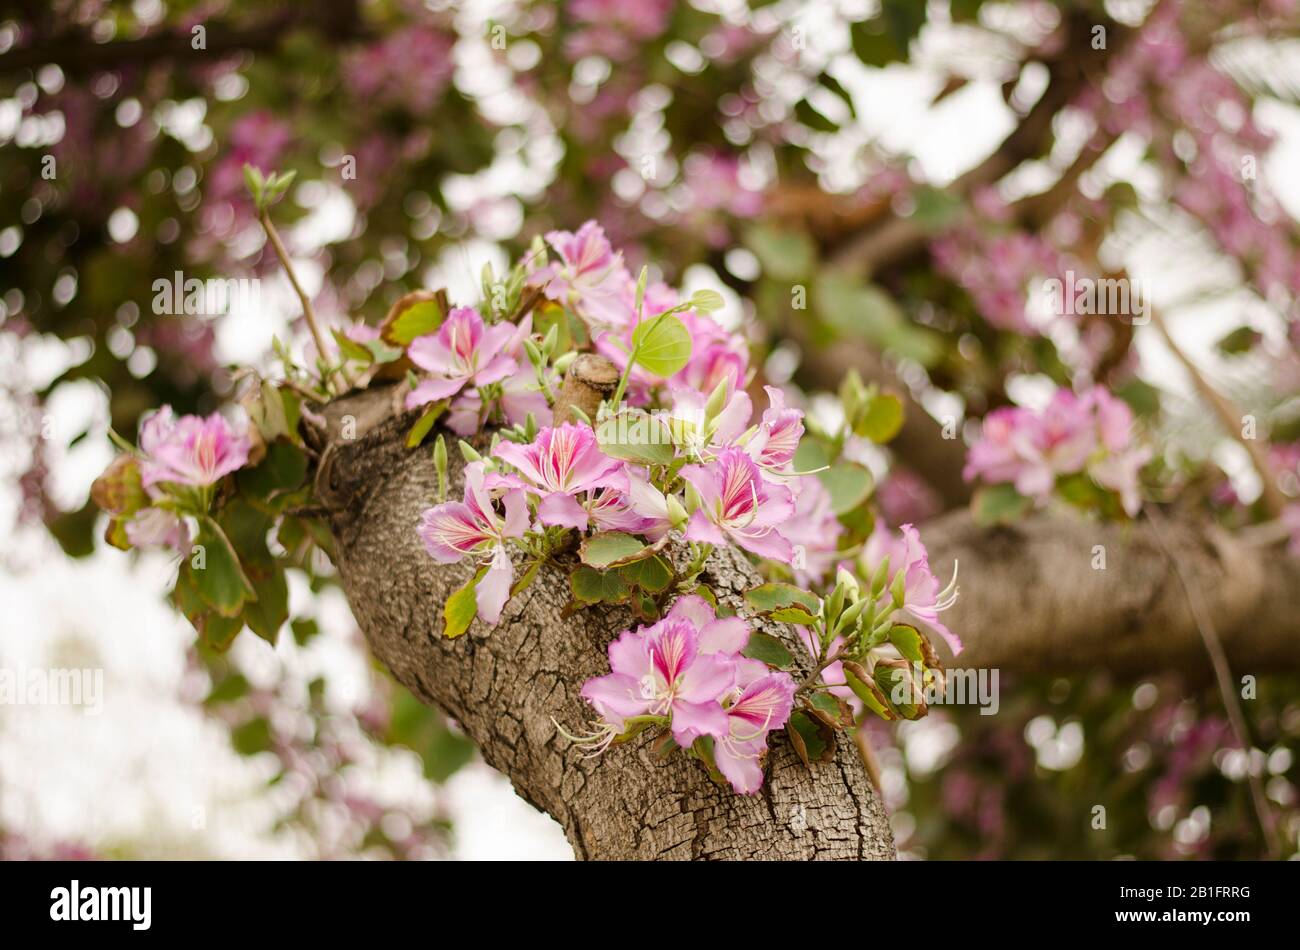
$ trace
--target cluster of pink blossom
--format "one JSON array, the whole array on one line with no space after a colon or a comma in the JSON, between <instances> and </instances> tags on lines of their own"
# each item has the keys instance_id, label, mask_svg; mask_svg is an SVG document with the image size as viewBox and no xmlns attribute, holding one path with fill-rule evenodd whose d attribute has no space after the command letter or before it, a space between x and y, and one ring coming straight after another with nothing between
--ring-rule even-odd
<instances>
[{"instance_id":1,"label":"cluster of pink blossom","mask_svg":"<svg viewBox=\"0 0 1300 950\"><path fill-rule=\"evenodd\" d=\"M176 417L170 406L164 406L145 417L140 426L138 466L140 485L151 503L132 512L124 527L127 539L135 547L165 546L177 550L189 549L190 530L183 516L205 514L209 501L209 489L224 477L248 464L254 443L246 432L238 431L218 412L206 417L191 415Z\"/></svg>"},{"instance_id":2,"label":"cluster of pink blossom","mask_svg":"<svg viewBox=\"0 0 1300 950\"><path fill-rule=\"evenodd\" d=\"M546 414L548 403L536 375L524 358L523 343L531 331L531 314L518 324L500 323L488 327L476 308L455 307L436 332L416 339L408 347L407 356L427 375L406 397L407 409L452 398L446 422L451 430L462 436L469 436L481 430L493 406L499 406L508 424L523 424L531 412L536 417ZM485 401L483 388L493 386L491 397Z\"/></svg>"},{"instance_id":3,"label":"cluster of pink blossom","mask_svg":"<svg viewBox=\"0 0 1300 950\"><path fill-rule=\"evenodd\" d=\"M1127 405L1098 385L1080 396L1065 388L1058 389L1041 413L1019 407L1005 407L986 415L980 438L970 449L964 475L967 480L979 478L989 484L1010 483L1023 496L1044 500L1051 495L1059 477L1086 472L1101 486L1119 494L1125 512L1135 517L1141 505L1138 480L1139 471L1151 458L1150 448L1136 444L1133 437L1133 414Z\"/></svg>"},{"instance_id":4,"label":"cluster of pink blossom","mask_svg":"<svg viewBox=\"0 0 1300 950\"><path fill-rule=\"evenodd\" d=\"M666 722L677 745L688 749L703 737L712 740L712 760L738 794L756 794L763 781L762 759L770 732L785 726L792 710L796 686L789 674L771 670L763 662L740 655L751 635L748 625L739 617L719 617L702 597L690 595L679 598L670 612L654 625L626 631L608 647L611 674L587 680L580 693L602 717L591 744L600 750L633 726L632 720L648 716Z\"/></svg>"},{"instance_id":5,"label":"cluster of pink blossom","mask_svg":"<svg viewBox=\"0 0 1300 950\"><path fill-rule=\"evenodd\" d=\"M403 108L414 115L425 115L432 110L449 84L454 70L452 37L430 26L413 25L394 32L353 54L346 65L347 84L358 102Z\"/></svg>"},{"instance_id":6,"label":"cluster of pink blossom","mask_svg":"<svg viewBox=\"0 0 1300 950\"><path fill-rule=\"evenodd\" d=\"M568 0L565 11L570 19L581 27L570 34L565 43L566 54L573 62L595 54L618 62L633 58L644 43L663 34L668 28L675 6L672 0L638 0L632 4L625 0Z\"/></svg>"},{"instance_id":7,"label":"cluster of pink blossom","mask_svg":"<svg viewBox=\"0 0 1300 950\"><path fill-rule=\"evenodd\" d=\"M980 315L995 327L1017 333L1037 335L1038 331L1028 320L1026 311L1032 285L1047 278L1057 277L1062 271L1059 252L1042 238L1027 232L988 233L981 228L960 228L947 233L931 242L931 251L936 268L969 292Z\"/></svg>"}]
</instances>

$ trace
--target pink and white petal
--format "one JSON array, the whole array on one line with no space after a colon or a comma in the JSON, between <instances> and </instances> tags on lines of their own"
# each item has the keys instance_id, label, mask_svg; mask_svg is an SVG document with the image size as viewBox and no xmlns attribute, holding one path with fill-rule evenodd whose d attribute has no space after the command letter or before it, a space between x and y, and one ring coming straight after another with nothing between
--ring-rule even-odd
<instances>
[{"instance_id":1,"label":"pink and white petal","mask_svg":"<svg viewBox=\"0 0 1300 950\"><path fill-rule=\"evenodd\" d=\"M708 624L713 622L716 617L713 607L699 595L689 594L678 598L669 612L666 619L682 619L689 622L698 629L702 629ZM715 652L711 650L705 650L701 639L701 652Z\"/></svg>"},{"instance_id":2,"label":"pink and white petal","mask_svg":"<svg viewBox=\"0 0 1300 950\"><path fill-rule=\"evenodd\" d=\"M498 621L503 608L509 598L514 576L513 564L502 546L495 550L491 567L475 586L475 594L478 616L490 625L495 625Z\"/></svg>"},{"instance_id":3,"label":"pink and white petal","mask_svg":"<svg viewBox=\"0 0 1300 950\"><path fill-rule=\"evenodd\" d=\"M505 510L505 517L501 535L508 538L515 538L522 537L530 528L530 519L526 496L522 490L514 489L503 495L503 502Z\"/></svg>"},{"instance_id":4,"label":"pink and white petal","mask_svg":"<svg viewBox=\"0 0 1300 950\"><path fill-rule=\"evenodd\" d=\"M718 738L727 735L730 727L729 717L718 702L689 702L678 698L672 705L672 716L671 729L675 741L684 748L688 748L696 738L706 735Z\"/></svg>"},{"instance_id":5,"label":"pink and white petal","mask_svg":"<svg viewBox=\"0 0 1300 950\"><path fill-rule=\"evenodd\" d=\"M789 541L774 529L768 528L755 532L744 530L731 530L727 533L741 547L757 555L789 564L793 557L793 547Z\"/></svg>"},{"instance_id":6,"label":"pink and white petal","mask_svg":"<svg viewBox=\"0 0 1300 950\"><path fill-rule=\"evenodd\" d=\"M407 355L416 366L429 372L445 376L450 375L453 371L452 355L440 339L437 333L417 337L407 346Z\"/></svg>"},{"instance_id":7,"label":"pink and white petal","mask_svg":"<svg viewBox=\"0 0 1300 950\"><path fill-rule=\"evenodd\" d=\"M686 702L693 703L718 702L721 697L735 685L735 663L731 657L713 653L698 653L677 678L677 697Z\"/></svg>"},{"instance_id":8,"label":"pink and white petal","mask_svg":"<svg viewBox=\"0 0 1300 950\"><path fill-rule=\"evenodd\" d=\"M454 379L429 378L421 381L407 396L405 402L405 408L411 409L452 396L461 390L465 383L465 379Z\"/></svg>"},{"instance_id":9,"label":"pink and white petal","mask_svg":"<svg viewBox=\"0 0 1300 950\"><path fill-rule=\"evenodd\" d=\"M753 413L751 399L745 392L739 391L733 395L716 420L716 426L713 436L714 443L721 445L732 445L748 427Z\"/></svg>"},{"instance_id":10,"label":"pink and white petal","mask_svg":"<svg viewBox=\"0 0 1300 950\"><path fill-rule=\"evenodd\" d=\"M494 457L506 462L520 471L523 476L535 484L545 484L545 479L535 464L535 455L528 447L515 442L503 441L498 444L493 453Z\"/></svg>"},{"instance_id":11,"label":"pink and white petal","mask_svg":"<svg viewBox=\"0 0 1300 950\"><path fill-rule=\"evenodd\" d=\"M574 497L560 492L554 492L545 496L538 505L537 512L538 519L542 524L584 530L588 527L588 515L585 509L578 503Z\"/></svg>"},{"instance_id":12,"label":"pink and white petal","mask_svg":"<svg viewBox=\"0 0 1300 950\"><path fill-rule=\"evenodd\" d=\"M503 355L498 355L474 375L473 381L476 386L483 386L500 381L514 373L519 367L513 358Z\"/></svg>"},{"instance_id":13,"label":"pink and white petal","mask_svg":"<svg viewBox=\"0 0 1300 950\"><path fill-rule=\"evenodd\" d=\"M702 626L700 636L700 653L738 654L747 645L750 635L749 626L740 617L728 617L714 620Z\"/></svg>"},{"instance_id":14,"label":"pink and white petal","mask_svg":"<svg viewBox=\"0 0 1300 950\"><path fill-rule=\"evenodd\" d=\"M709 520L701 507L691 515L683 536L688 540L717 545L726 544L725 536L716 524Z\"/></svg>"},{"instance_id":15,"label":"pink and white petal","mask_svg":"<svg viewBox=\"0 0 1300 950\"><path fill-rule=\"evenodd\" d=\"M590 703L603 718L622 731L626 718L648 714L652 703L640 696L640 684L638 680L618 673L611 674L587 680L579 694Z\"/></svg>"},{"instance_id":16,"label":"pink and white petal","mask_svg":"<svg viewBox=\"0 0 1300 950\"><path fill-rule=\"evenodd\" d=\"M760 790L763 781L762 752L766 746L758 739L747 742L733 741L714 743L714 758L720 772L729 782L736 793L744 795L756 794Z\"/></svg>"},{"instance_id":17,"label":"pink and white petal","mask_svg":"<svg viewBox=\"0 0 1300 950\"><path fill-rule=\"evenodd\" d=\"M683 467L680 473L682 478L695 488L705 506L713 508L720 496L720 487L715 473L710 469L699 465L691 464Z\"/></svg>"},{"instance_id":18,"label":"pink and white petal","mask_svg":"<svg viewBox=\"0 0 1300 950\"><path fill-rule=\"evenodd\" d=\"M657 628L652 627L639 633L625 631L620 637L609 644L607 653L612 671L635 679L639 683L652 672L653 663L647 644L647 635Z\"/></svg>"}]
</instances>

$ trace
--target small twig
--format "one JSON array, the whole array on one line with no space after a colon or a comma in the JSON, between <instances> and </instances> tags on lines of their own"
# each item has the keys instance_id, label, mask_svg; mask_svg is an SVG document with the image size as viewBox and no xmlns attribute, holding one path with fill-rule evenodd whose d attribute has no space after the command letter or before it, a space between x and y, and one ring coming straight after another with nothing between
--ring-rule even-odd
<instances>
[{"instance_id":1,"label":"small twig","mask_svg":"<svg viewBox=\"0 0 1300 950\"><path fill-rule=\"evenodd\" d=\"M1148 506L1145 510L1156 540L1171 563L1184 591L1191 614L1200 634L1213 668L1221 697L1236 741L1248 758L1252 745L1248 726L1234 686L1227 657L1212 620L1200 596L1199 591L1186 575L1182 565L1169 546L1164 535L1164 518L1153 506ZM1253 807L1260 825L1270 859L1279 858L1276 820L1269 806L1260 780L1248 763L1246 771Z\"/></svg>"},{"instance_id":2,"label":"small twig","mask_svg":"<svg viewBox=\"0 0 1300 950\"><path fill-rule=\"evenodd\" d=\"M324 362L328 357L328 351L325 345L325 341L311 301L302 286L292 265L290 257L271 219L268 208L262 208L259 218L269 241L299 299L320 359ZM338 371L346 383L349 387L354 383L344 368L340 367Z\"/></svg>"}]
</instances>

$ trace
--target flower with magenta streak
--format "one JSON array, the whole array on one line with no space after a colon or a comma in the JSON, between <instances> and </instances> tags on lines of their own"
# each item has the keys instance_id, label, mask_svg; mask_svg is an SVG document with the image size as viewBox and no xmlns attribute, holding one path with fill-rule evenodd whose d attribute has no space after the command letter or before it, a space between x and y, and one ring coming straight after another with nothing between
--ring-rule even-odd
<instances>
[{"instance_id":1,"label":"flower with magenta streak","mask_svg":"<svg viewBox=\"0 0 1300 950\"><path fill-rule=\"evenodd\" d=\"M739 546L760 556L789 563L793 555L792 544L776 529L794 513L793 497L787 487L764 480L758 466L742 448L727 448L707 465L686 465L680 474L698 493L701 504L691 516L684 535L689 540L719 545L730 539Z\"/></svg>"},{"instance_id":2,"label":"flower with magenta streak","mask_svg":"<svg viewBox=\"0 0 1300 950\"><path fill-rule=\"evenodd\" d=\"M773 471L780 471L787 468L792 462L804 432L803 411L785 406L785 394L777 387L765 386L769 401L769 407L764 413L757 433L746 445L747 451L762 468Z\"/></svg>"},{"instance_id":3,"label":"flower with magenta streak","mask_svg":"<svg viewBox=\"0 0 1300 950\"><path fill-rule=\"evenodd\" d=\"M455 563L468 556L486 557L488 569L475 588L478 614L486 623L495 624L509 595L515 571L505 546L506 539L523 537L530 526L525 494L517 489L507 490L501 499L505 516L498 514L490 491L486 488L485 465L482 461L469 464L465 470L465 492L463 502L447 502L423 511L418 531L428 553L440 564Z\"/></svg>"},{"instance_id":4,"label":"flower with magenta streak","mask_svg":"<svg viewBox=\"0 0 1300 950\"><path fill-rule=\"evenodd\" d=\"M735 686L736 662L734 655L717 650L718 642L735 637L730 625L711 629L707 623L702 630L692 617L698 614L698 604L674 611L654 625L625 632L607 648L612 673L586 681L580 693L595 708L605 722L619 732L625 731L627 719L643 716L667 717L675 741L685 749L704 734L718 738L727 735L730 722L718 700Z\"/></svg>"},{"instance_id":5,"label":"flower with magenta streak","mask_svg":"<svg viewBox=\"0 0 1300 950\"><path fill-rule=\"evenodd\" d=\"M760 661L742 659L737 665L737 685L734 690L735 696L726 707L728 729L725 735L715 740L713 750L716 766L738 794L756 794L761 787L763 778L762 758L767 748L767 738L771 731L785 726L792 710L796 684L787 673L770 670Z\"/></svg>"},{"instance_id":6,"label":"flower with magenta streak","mask_svg":"<svg viewBox=\"0 0 1300 950\"><path fill-rule=\"evenodd\" d=\"M144 419L140 429L139 446L143 457L140 464L142 482L146 488L159 483L168 483L196 487L208 487L247 463L252 444L247 434L237 433L220 414L215 413L205 418L193 415L175 416L170 406L164 406Z\"/></svg>"},{"instance_id":7,"label":"flower with magenta streak","mask_svg":"<svg viewBox=\"0 0 1300 950\"><path fill-rule=\"evenodd\" d=\"M589 519L588 511L573 496L603 488L626 490L627 481L622 462L604 455L599 449L594 432L588 426L566 423L558 427L541 429L533 442L527 445L506 441L500 442L494 451L496 457L517 469L521 477L498 476L505 483L524 488L540 496L537 514L541 523L586 530Z\"/></svg>"},{"instance_id":8,"label":"flower with magenta streak","mask_svg":"<svg viewBox=\"0 0 1300 950\"><path fill-rule=\"evenodd\" d=\"M543 287L547 298L568 303L593 330L617 330L630 326L635 316L627 292L632 280L623 263L621 252L613 252L601 226L594 221L588 221L576 232L552 231L545 236L562 261L539 269L529 278L532 284Z\"/></svg>"},{"instance_id":9,"label":"flower with magenta streak","mask_svg":"<svg viewBox=\"0 0 1300 950\"><path fill-rule=\"evenodd\" d=\"M416 338L408 347L407 353L412 362L429 374L405 399L408 409L453 396L467 385L481 386L500 381L518 369L516 361L504 352L512 340L527 328L505 322L486 327L481 316L472 308L459 307L454 309L435 333Z\"/></svg>"},{"instance_id":10,"label":"flower with magenta streak","mask_svg":"<svg viewBox=\"0 0 1300 950\"><path fill-rule=\"evenodd\" d=\"M944 638L955 656L963 650L961 640L938 619L938 614L952 605L957 599L957 567L955 563L952 580L943 588L929 567L927 550L913 524L903 524L898 536L879 523L865 545L859 559L860 574L870 578L885 558L889 558L889 580L881 600L882 606L889 603L891 586L900 571L904 576L904 594L903 611L924 623Z\"/></svg>"}]
</instances>

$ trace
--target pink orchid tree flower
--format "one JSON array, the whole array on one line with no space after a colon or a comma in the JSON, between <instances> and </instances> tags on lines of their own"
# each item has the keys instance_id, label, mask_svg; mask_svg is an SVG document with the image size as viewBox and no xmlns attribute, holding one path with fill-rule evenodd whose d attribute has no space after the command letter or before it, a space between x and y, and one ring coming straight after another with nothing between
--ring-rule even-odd
<instances>
[{"instance_id":1,"label":"pink orchid tree flower","mask_svg":"<svg viewBox=\"0 0 1300 950\"><path fill-rule=\"evenodd\" d=\"M756 794L761 787L763 779L763 756L767 749L767 740L770 733L785 726L792 710L797 685L787 673L768 670L764 663L750 660L738 665L737 682L733 697L726 704L728 729L725 735L715 740L712 753L718 769L738 794Z\"/></svg>"},{"instance_id":2,"label":"pink orchid tree flower","mask_svg":"<svg viewBox=\"0 0 1300 950\"><path fill-rule=\"evenodd\" d=\"M580 693L592 705L609 727L619 733L625 731L628 718L655 716L668 718L674 740L685 749L701 736L722 737L729 733L729 719L718 700L735 685L735 660L727 654L701 651L701 632L686 615L667 616L653 626L626 631L608 647L611 674L587 680Z\"/></svg>"},{"instance_id":3,"label":"pink orchid tree flower","mask_svg":"<svg viewBox=\"0 0 1300 950\"><path fill-rule=\"evenodd\" d=\"M139 447L143 456L140 465L142 483L146 488L163 483L203 488L214 484L222 478L247 464L252 442L247 433L239 433L218 413L203 417L188 415L177 418L170 406L163 406L145 418L140 427Z\"/></svg>"},{"instance_id":4,"label":"pink orchid tree flower","mask_svg":"<svg viewBox=\"0 0 1300 950\"><path fill-rule=\"evenodd\" d=\"M804 432L803 415L802 410L786 406L784 392L776 387L764 386L769 399L769 407L764 413L757 432L746 444L746 450L762 468L775 472L782 472L790 468Z\"/></svg>"},{"instance_id":5,"label":"pink orchid tree flower","mask_svg":"<svg viewBox=\"0 0 1300 950\"><path fill-rule=\"evenodd\" d=\"M445 417L445 425L458 435L468 439L482 430L486 421L497 406L507 425L522 425L526 423L528 415L532 414L535 420L547 418L550 414L550 405L532 366L526 362L523 350L523 342L531 332L532 315L526 315L502 352L516 363L517 368L491 388L494 396L490 404L485 407L483 397L478 389L463 390L452 402ZM555 387L560 381L548 367L548 384Z\"/></svg>"},{"instance_id":6,"label":"pink orchid tree flower","mask_svg":"<svg viewBox=\"0 0 1300 950\"><path fill-rule=\"evenodd\" d=\"M672 406L665 420L675 443L688 457L699 459L711 458L724 448L735 445L745 433L752 415L752 403L748 395L742 390L731 392L720 410L712 418L707 415L708 394L686 387L670 386Z\"/></svg>"},{"instance_id":7,"label":"pink orchid tree flower","mask_svg":"<svg viewBox=\"0 0 1300 950\"><path fill-rule=\"evenodd\" d=\"M514 338L518 338L521 331L526 335L527 328L506 322L487 327L476 309L457 306L449 315L436 332L417 338L408 345L407 354L414 364L429 374L406 396L406 407L410 409L453 396L469 384L479 387L500 381L518 369L517 361L503 352Z\"/></svg>"},{"instance_id":8,"label":"pink orchid tree flower","mask_svg":"<svg viewBox=\"0 0 1300 950\"><path fill-rule=\"evenodd\" d=\"M623 263L622 252L613 252L602 227L593 220L583 224L577 232L551 231L545 236L561 260L538 269L530 276L530 284L542 287L547 298L569 304L593 331L624 329L634 322L635 314L628 295L629 285L635 286Z\"/></svg>"},{"instance_id":9,"label":"pink orchid tree flower","mask_svg":"<svg viewBox=\"0 0 1300 950\"><path fill-rule=\"evenodd\" d=\"M599 449L594 432L586 425L565 423L560 426L541 429L533 442L527 445L505 441L499 442L493 456L511 465L519 472L519 476L497 476L505 483L524 488L539 496L538 519L544 524L586 530L590 514L574 496L604 488L626 490L627 481L622 462L604 455Z\"/></svg>"},{"instance_id":10,"label":"pink orchid tree flower","mask_svg":"<svg viewBox=\"0 0 1300 950\"><path fill-rule=\"evenodd\" d=\"M692 338L692 353L687 365L672 379L680 385L685 385L705 393L711 393L722 380L729 381L731 389L743 389L748 375L749 350L740 334L730 333L708 315L688 311L679 315Z\"/></svg>"},{"instance_id":11,"label":"pink orchid tree flower","mask_svg":"<svg viewBox=\"0 0 1300 950\"><path fill-rule=\"evenodd\" d=\"M719 545L731 541L754 554L788 563L792 560L793 546L777 529L794 513L794 500L788 488L765 480L758 466L742 448L727 448L707 465L686 465L680 475L697 491L701 503L691 516L684 535L689 540Z\"/></svg>"},{"instance_id":12,"label":"pink orchid tree flower","mask_svg":"<svg viewBox=\"0 0 1300 950\"><path fill-rule=\"evenodd\" d=\"M952 579L946 587L942 586L929 567L927 550L914 526L910 524L901 525L898 536L880 523L868 539L859 557L860 575L871 578L885 558L889 558L889 581L881 598L881 607L891 604L890 588L901 571L903 575L904 599L903 612L922 622L944 638L954 655L958 655L963 648L961 640L939 618L939 613L950 607L957 599L957 568L955 564Z\"/></svg>"},{"instance_id":13,"label":"pink orchid tree flower","mask_svg":"<svg viewBox=\"0 0 1300 950\"><path fill-rule=\"evenodd\" d=\"M452 564L470 556L485 559L488 569L475 588L477 615L490 625L496 623L508 598L514 576L513 566L506 546L507 539L522 538L530 528L526 497L520 489L507 489L500 500L505 514L498 514L491 491L486 487L485 463L478 461L466 466L464 501L447 502L423 511L418 531L428 553L438 564Z\"/></svg>"}]
</instances>

